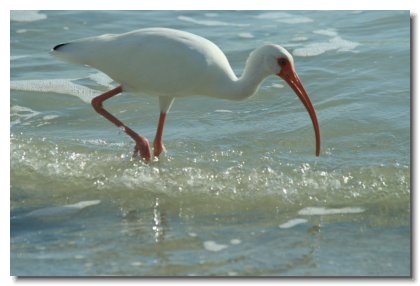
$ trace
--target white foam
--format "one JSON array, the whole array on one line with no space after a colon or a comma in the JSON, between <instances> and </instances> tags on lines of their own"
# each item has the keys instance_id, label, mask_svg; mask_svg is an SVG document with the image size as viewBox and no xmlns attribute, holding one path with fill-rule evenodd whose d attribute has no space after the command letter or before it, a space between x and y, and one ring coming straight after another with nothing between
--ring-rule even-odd
<instances>
[{"instance_id":1,"label":"white foam","mask_svg":"<svg viewBox=\"0 0 420 286\"><path fill-rule=\"evenodd\" d=\"M218 109L219 110L215 110L214 112L219 113L232 113L234 112L230 110Z\"/></svg>"},{"instance_id":2,"label":"white foam","mask_svg":"<svg viewBox=\"0 0 420 286\"><path fill-rule=\"evenodd\" d=\"M69 95L75 96L89 104L93 97L99 93L91 89L78 84L73 83L70 79L49 79L47 80L15 80L10 82L10 88L14 90L28 91L41 92L50 92Z\"/></svg>"},{"instance_id":3,"label":"white foam","mask_svg":"<svg viewBox=\"0 0 420 286\"><path fill-rule=\"evenodd\" d=\"M37 116L41 115L41 112L33 110L33 109L26 107L15 105L10 108L10 116L11 118L10 122L11 126L13 126L17 124L28 125L32 124L34 122L29 122L30 119ZM50 123L46 122L54 119L59 117L59 115L44 115L42 118L43 122L37 124L36 126L40 126L45 125Z\"/></svg>"},{"instance_id":4,"label":"white foam","mask_svg":"<svg viewBox=\"0 0 420 286\"><path fill-rule=\"evenodd\" d=\"M302 36L297 36L293 38L289 41L296 42L300 42L305 41L309 38Z\"/></svg>"},{"instance_id":5,"label":"white foam","mask_svg":"<svg viewBox=\"0 0 420 286\"><path fill-rule=\"evenodd\" d=\"M284 223L279 225L279 228L285 229L294 227L294 226L308 222L307 221L306 219L298 218L294 218L296 219L291 219L288 221Z\"/></svg>"},{"instance_id":6,"label":"white foam","mask_svg":"<svg viewBox=\"0 0 420 286\"><path fill-rule=\"evenodd\" d=\"M351 51L355 48L360 45L359 43L345 40L338 36L332 38L327 42L311 43L304 47L300 48L294 49L292 53L295 56L307 57L312 56L316 56L324 53L328 51L336 50L342 52Z\"/></svg>"},{"instance_id":7,"label":"white foam","mask_svg":"<svg viewBox=\"0 0 420 286\"><path fill-rule=\"evenodd\" d=\"M91 80L95 82L100 85L111 88L115 88L114 87L112 84L113 80L105 74L101 72L96 72L98 73L91 74L87 77Z\"/></svg>"},{"instance_id":8,"label":"white foam","mask_svg":"<svg viewBox=\"0 0 420 286\"><path fill-rule=\"evenodd\" d=\"M294 14L291 14L283 12L269 12L258 15L254 17L258 19L272 20L278 22L289 24L296 24L313 22L313 20L312 19L307 17Z\"/></svg>"},{"instance_id":9,"label":"white foam","mask_svg":"<svg viewBox=\"0 0 420 286\"><path fill-rule=\"evenodd\" d=\"M15 105L10 108L10 116L14 119L10 121L11 126L14 126L15 124L19 124L23 121L29 120L29 119L38 115L41 114L40 112L30 109L31 108Z\"/></svg>"},{"instance_id":10,"label":"white foam","mask_svg":"<svg viewBox=\"0 0 420 286\"><path fill-rule=\"evenodd\" d=\"M250 33L248 32L243 32L238 34L239 38L247 39L251 39L255 37Z\"/></svg>"},{"instance_id":11,"label":"white foam","mask_svg":"<svg viewBox=\"0 0 420 286\"><path fill-rule=\"evenodd\" d=\"M277 22L279 22L289 24L297 24L313 22L313 20L307 17L299 16L301 17L295 17L285 18L274 20Z\"/></svg>"},{"instance_id":12,"label":"white foam","mask_svg":"<svg viewBox=\"0 0 420 286\"><path fill-rule=\"evenodd\" d=\"M212 241L205 241L203 244L204 248L209 251L216 252L220 251L227 248L229 246L221 244L217 244L216 242Z\"/></svg>"},{"instance_id":13,"label":"white foam","mask_svg":"<svg viewBox=\"0 0 420 286\"><path fill-rule=\"evenodd\" d=\"M241 24L224 22L220 21L204 20L197 20L193 18L181 15L177 17L179 20L196 24L200 25L209 26L227 26L246 27L251 25L249 24Z\"/></svg>"},{"instance_id":14,"label":"white foam","mask_svg":"<svg viewBox=\"0 0 420 286\"><path fill-rule=\"evenodd\" d=\"M59 117L58 115L45 115L44 117L43 115L43 120L46 120L47 121L55 119Z\"/></svg>"},{"instance_id":15,"label":"white foam","mask_svg":"<svg viewBox=\"0 0 420 286\"><path fill-rule=\"evenodd\" d=\"M235 245L237 245L241 243L241 240L239 239L232 239L231 241L230 239L230 244Z\"/></svg>"},{"instance_id":16,"label":"white foam","mask_svg":"<svg viewBox=\"0 0 420 286\"><path fill-rule=\"evenodd\" d=\"M61 206L44 208L32 211L24 216L35 217L52 217L57 216L70 215L78 212L81 210L90 206L96 205L100 203L100 200L93 200L91 201L81 201L77 203L73 204L65 205Z\"/></svg>"},{"instance_id":17,"label":"white foam","mask_svg":"<svg viewBox=\"0 0 420 286\"><path fill-rule=\"evenodd\" d=\"M266 13L260 14L256 16L254 16L254 18L259 19L275 19L279 17L281 17L281 15L287 14L283 12L268 12Z\"/></svg>"},{"instance_id":18,"label":"white foam","mask_svg":"<svg viewBox=\"0 0 420 286\"><path fill-rule=\"evenodd\" d=\"M81 139L80 142L82 142L84 144L89 144L103 146L103 145L107 145L110 144L106 141L102 139Z\"/></svg>"},{"instance_id":19,"label":"white foam","mask_svg":"<svg viewBox=\"0 0 420 286\"><path fill-rule=\"evenodd\" d=\"M11 21L22 22L30 22L34 21L43 20L47 18L47 14L43 14L38 11L15 10L14 10L10 12L10 19Z\"/></svg>"},{"instance_id":20,"label":"white foam","mask_svg":"<svg viewBox=\"0 0 420 286\"><path fill-rule=\"evenodd\" d=\"M336 31L332 29L319 29L321 30L317 30L313 31L314 34L318 34L327 36L332 37L334 37L338 35Z\"/></svg>"},{"instance_id":21,"label":"white foam","mask_svg":"<svg viewBox=\"0 0 420 286\"><path fill-rule=\"evenodd\" d=\"M346 214L361 213L365 211L363 208L357 207L334 208L326 209L328 208L320 207L307 207L303 209L302 209L297 213L300 215L309 215L307 216L316 215L327 215L342 214Z\"/></svg>"},{"instance_id":22,"label":"white foam","mask_svg":"<svg viewBox=\"0 0 420 286\"><path fill-rule=\"evenodd\" d=\"M143 263L139 261L135 261L130 263L133 267L134 266L138 267L136 266L142 266L143 264Z\"/></svg>"}]
</instances>

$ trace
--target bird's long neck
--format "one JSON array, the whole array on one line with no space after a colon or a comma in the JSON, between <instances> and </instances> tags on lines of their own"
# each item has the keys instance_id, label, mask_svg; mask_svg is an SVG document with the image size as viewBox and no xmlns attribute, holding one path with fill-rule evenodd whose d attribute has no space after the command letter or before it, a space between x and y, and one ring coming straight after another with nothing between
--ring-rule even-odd
<instances>
[{"instance_id":1,"label":"bird's long neck","mask_svg":"<svg viewBox=\"0 0 420 286\"><path fill-rule=\"evenodd\" d=\"M225 98L233 100L240 100L245 99L255 94L263 81L268 75L261 67L260 60L251 54L246 63L245 68L243 74L239 78L231 79L226 90Z\"/></svg>"}]
</instances>

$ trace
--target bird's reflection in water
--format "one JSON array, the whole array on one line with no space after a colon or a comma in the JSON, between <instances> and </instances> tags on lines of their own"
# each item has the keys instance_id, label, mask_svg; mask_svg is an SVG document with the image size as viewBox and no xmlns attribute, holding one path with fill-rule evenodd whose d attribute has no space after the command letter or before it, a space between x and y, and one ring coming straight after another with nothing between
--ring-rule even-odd
<instances>
[{"instance_id":1,"label":"bird's reflection in water","mask_svg":"<svg viewBox=\"0 0 420 286\"><path fill-rule=\"evenodd\" d=\"M155 198L155 203L153 209L153 224L152 228L154 233L154 238L156 243L163 242L165 239L166 230L168 226L167 222L166 213L160 209L160 205L159 198Z\"/></svg>"},{"instance_id":2,"label":"bird's reflection in water","mask_svg":"<svg viewBox=\"0 0 420 286\"><path fill-rule=\"evenodd\" d=\"M127 206L121 208L122 216L122 228L121 233L126 235L129 237L138 237L138 240L142 242L142 244L151 242L152 241L157 244L163 242L167 233L168 225L167 213L161 200L157 196L150 201L150 208Z\"/></svg>"},{"instance_id":3,"label":"bird's reflection in water","mask_svg":"<svg viewBox=\"0 0 420 286\"><path fill-rule=\"evenodd\" d=\"M141 207L132 205L121 208L123 217L122 224L122 233L129 239L128 242L132 244L133 250L133 254L136 253L140 262L143 264L158 265L164 265L169 262L168 247L166 237L169 232L168 215L164 200L158 197L153 197L146 203L149 207Z\"/></svg>"}]
</instances>

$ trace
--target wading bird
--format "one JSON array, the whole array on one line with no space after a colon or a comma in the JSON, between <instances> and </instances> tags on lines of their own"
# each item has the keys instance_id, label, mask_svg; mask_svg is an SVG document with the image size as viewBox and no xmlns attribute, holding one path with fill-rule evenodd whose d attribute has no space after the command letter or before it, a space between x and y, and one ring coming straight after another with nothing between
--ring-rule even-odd
<instances>
[{"instance_id":1,"label":"wading bird","mask_svg":"<svg viewBox=\"0 0 420 286\"><path fill-rule=\"evenodd\" d=\"M264 79L271 75L276 75L285 80L298 96L308 112L314 127L316 142L316 156L320 155L320 131L315 110L298 76L295 71L293 57L282 46L271 44L265 45L254 50L248 57L243 74L238 78L234 73L226 57L219 47L212 42L202 37L183 31L164 28L146 28L122 34L109 34L77 40L55 46L52 51L53 55L67 62L87 65L102 71L121 85L92 99L93 108L100 114L120 128L136 142L133 157L140 155L146 161L151 161L152 155L148 140L128 127L103 107L104 101L124 91L135 93L143 93L158 96L160 105L160 116L153 145L154 156L159 156L164 149L162 136L167 114L175 98L196 95L206 96L234 100L242 100L255 94Z\"/></svg>"}]
</instances>

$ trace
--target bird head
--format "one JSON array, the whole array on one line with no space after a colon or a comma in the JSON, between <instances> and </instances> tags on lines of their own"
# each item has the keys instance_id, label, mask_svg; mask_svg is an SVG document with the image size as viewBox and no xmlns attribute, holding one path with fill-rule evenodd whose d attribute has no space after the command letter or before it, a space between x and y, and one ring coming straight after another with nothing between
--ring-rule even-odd
<instances>
[{"instance_id":1,"label":"bird head","mask_svg":"<svg viewBox=\"0 0 420 286\"><path fill-rule=\"evenodd\" d=\"M276 45L266 45L259 49L258 54L263 55L263 60L267 73L276 75L283 79L293 90L302 102L308 112L313 124L316 140L316 156L319 156L320 152L320 130L315 110L308 95L299 78L295 70L293 57L287 50L280 46Z\"/></svg>"}]
</instances>

